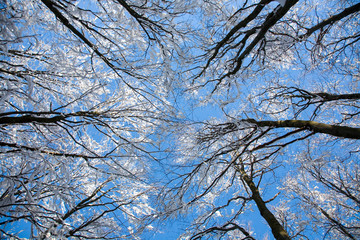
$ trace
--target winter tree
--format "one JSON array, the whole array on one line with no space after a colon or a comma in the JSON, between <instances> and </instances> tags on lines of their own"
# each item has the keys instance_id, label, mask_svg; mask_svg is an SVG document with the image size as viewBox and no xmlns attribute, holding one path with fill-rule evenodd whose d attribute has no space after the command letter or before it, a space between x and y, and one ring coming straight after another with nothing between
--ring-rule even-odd
<instances>
[{"instance_id":1,"label":"winter tree","mask_svg":"<svg viewBox=\"0 0 360 240\"><path fill-rule=\"evenodd\" d=\"M359 118L359 47L360 33L359 18L360 4L356 1L300 1L293 0L281 1L222 1L217 3L205 1L198 9L203 31L196 31L196 38L201 40L186 73L189 79L187 92L190 100L206 106L213 112L221 108L222 116L217 115L204 122L189 122L186 133L182 132L179 142L181 152L171 168L179 170L170 172L173 176L164 195L165 209L171 214L190 214L193 221L182 237L192 239L262 239L261 230L254 225L254 215L260 214L272 239L356 239L360 238L359 148L358 141L360 137Z\"/></svg>"},{"instance_id":2,"label":"winter tree","mask_svg":"<svg viewBox=\"0 0 360 240\"><path fill-rule=\"evenodd\" d=\"M1 237L64 238L86 239L147 238L141 231L152 228L151 222L179 216L190 222L179 239L260 239L264 238L289 239L356 239L360 237L360 195L358 150L359 76L360 2L349 0L314 1L280 0L209 1L205 0L93 0L89 1L61 0L1 1L0 75L1 79L0 112L0 213ZM261 236L261 228L267 225L269 236ZM255 221L260 221L253 215L260 215L264 223L260 226ZM170 233L173 229L159 229Z\"/></svg>"},{"instance_id":3,"label":"winter tree","mask_svg":"<svg viewBox=\"0 0 360 240\"><path fill-rule=\"evenodd\" d=\"M39 239L52 238L130 238L145 227L143 219L155 211L151 203L157 188L148 181L149 168L158 150L155 134L158 129L172 118L173 112L167 100L167 82L169 77L166 73L170 73L168 48L178 32L171 20L180 13L167 2L157 1L147 3L120 1L66 1L40 0L28 1L9 0L1 2L0 75L1 79L0 128L1 161L0 166L0 212L1 238L26 237Z\"/></svg>"}]
</instances>

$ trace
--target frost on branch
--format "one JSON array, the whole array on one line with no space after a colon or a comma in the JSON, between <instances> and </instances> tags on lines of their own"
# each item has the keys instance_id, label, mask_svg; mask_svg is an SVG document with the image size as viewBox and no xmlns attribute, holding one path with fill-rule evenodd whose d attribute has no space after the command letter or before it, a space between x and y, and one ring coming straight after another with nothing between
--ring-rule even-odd
<instances>
[{"instance_id":1,"label":"frost on branch","mask_svg":"<svg viewBox=\"0 0 360 240\"><path fill-rule=\"evenodd\" d=\"M145 228L145 217L155 212L150 203L156 189L147 180L150 163L156 157L152 155L153 135L160 124L170 119L173 115L166 99L167 89L162 89L162 83L166 80L158 71L168 51L161 45L172 37L168 37L163 33L176 32L171 25L171 12L163 19L155 17L164 6L151 3L145 7L123 1L101 1L75 2L44 0L39 2L6 1L0 5L0 21L5 24L1 26L0 57L0 153L1 157L0 172L1 235L8 238L21 236L21 231L31 229L26 237L39 239L54 238L125 238L134 237ZM148 51L151 45L154 54L149 58Z\"/></svg>"},{"instance_id":2,"label":"frost on branch","mask_svg":"<svg viewBox=\"0 0 360 240\"><path fill-rule=\"evenodd\" d=\"M223 0L219 1L103 0L79 1L51 0L29 1L8 0L0 4L0 186L0 232L7 238L18 238L25 234L30 238L63 238L140 239L147 230L157 230L153 221L181 217L181 221L191 220L180 237L195 239L229 238L258 239L264 229L271 229L265 234L278 239L311 238L359 239L358 207L359 99L359 22L360 2L335 0L326 2L289 0L285 1L260 0L244 1ZM17 232L20 225L32 231ZM267 225L257 227L254 222Z\"/></svg>"},{"instance_id":3,"label":"frost on branch","mask_svg":"<svg viewBox=\"0 0 360 240\"><path fill-rule=\"evenodd\" d=\"M285 5L287 0L276 0L283 8Z\"/></svg>"}]
</instances>

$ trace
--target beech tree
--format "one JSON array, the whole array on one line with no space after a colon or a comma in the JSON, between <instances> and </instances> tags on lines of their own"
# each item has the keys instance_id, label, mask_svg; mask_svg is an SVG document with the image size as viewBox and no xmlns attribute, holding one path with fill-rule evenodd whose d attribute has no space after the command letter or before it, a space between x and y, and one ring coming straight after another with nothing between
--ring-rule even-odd
<instances>
[{"instance_id":1,"label":"beech tree","mask_svg":"<svg viewBox=\"0 0 360 240\"><path fill-rule=\"evenodd\" d=\"M247 1L212 3L203 6L205 27L207 31L199 32L197 39L204 39L192 68L187 71L190 80L187 91L196 96L192 98L215 113L217 108L222 110L223 116L218 115L204 122L189 122L188 129L180 140L182 153L171 168L178 168L168 186L168 190L164 192L164 201L168 203L167 212L184 214L190 212L193 221L182 237L192 239L259 239L268 237L278 239L357 239L360 235L359 212L359 180L358 141L360 134L358 125L359 105L359 16L360 4L356 1L329 1L325 2L288 0L284 1ZM264 226L256 227L257 212L268 227L268 235L262 235Z\"/></svg>"},{"instance_id":2,"label":"beech tree","mask_svg":"<svg viewBox=\"0 0 360 240\"><path fill-rule=\"evenodd\" d=\"M148 180L148 170L158 150L154 135L160 124L168 122L174 114L166 98L166 86L167 76L161 72L161 68L166 68L168 55L165 43L169 46L176 33L170 19L178 14L169 3L155 2L145 4L122 1L24 1L10 0L1 2L0 78L1 82L0 144L1 148L0 179L0 212L1 238L26 237L39 239L58 238L89 238L108 239L133 237L145 227L151 228L144 223L143 218L155 212L150 200L157 190Z\"/></svg>"},{"instance_id":3,"label":"beech tree","mask_svg":"<svg viewBox=\"0 0 360 240\"><path fill-rule=\"evenodd\" d=\"M190 222L179 239L338 239L356 239L360 237L359 148L359 44L360 34L359 19L360 3L356 1L333 0L324 2L309 0L224 0L218 1L196 0L93 0L89 1L61 0L7 0L0 3L0 85L0 215L1 237L8 238L139 239L149 237L141 233L149 230L169 232L173 229L156 229L154 221L176 221L177 217ZM257 215L264 221L259 227ZM264 236L264 225L269 230Z\"/></svg>"}]
</instances>

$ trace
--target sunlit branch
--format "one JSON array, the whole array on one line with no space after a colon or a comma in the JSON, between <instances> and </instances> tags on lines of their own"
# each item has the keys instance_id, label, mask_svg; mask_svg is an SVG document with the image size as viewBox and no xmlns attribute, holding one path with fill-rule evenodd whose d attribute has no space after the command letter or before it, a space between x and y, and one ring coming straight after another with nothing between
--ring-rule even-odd
<instances>
[{"instance_id":1,"label":"sunlit branch","mask_svg":"<svg viewBox=\"0 0 360 240\"><path fill-rule=\"evenodd\" d=\"M159 29L160 29L168 34L171 34L171 32L170 32L165 29L160 25L151 20L144 16L137 13L134 9L133 10L129 4L127 4L125 0L117 0L119 3L121 5L128 11L131 16L135 18L137 22L138 22L149 38L151 40L156 40L155 38L150 36L144 25L147 25L150 29L154 28L151 26L154 26Z\"/></svg>"},{"instance_id":2,"label":"sunlit branch","mask_svg":"<svg viewBox=\"0 0 360 240\"><path fill-rule=\"evenodd\" d=\"M101 156L89 156L81 154L72 153L68 153L58 152L50 150L45 150L41 148L25 146L26 145L21 145L14 143L12 143L0 142L0 146L4 147L8 147L13 148L17 150L24 150L42 153L51 155L56 156L60 156L78 158L90 159L95 158L101 158Z\"/></svg>"},{"instance_id":3,"label":"sunlit branch","mask_svg":"<svg viewBox=\"0 0 360 240\"><path fill-rule=\"evenodd\" d=\"M243 60L252 52L255 47L264 37L268 30L276 24L298 1L299 0L287 0L285 5L283 7L277 8L272 12L268 15L256 36L252 41L240 55L235 59L234 64L235 62L235 67L230 71L221 77L220 80L235 74L239 71L242 66Z\"/></svg>"},{"instance_id":4,"label":"sunlit branch","mask_svg":"<svg viewBox=\"0 0 360 240\"><path fill-rule=\"evenodd\" d=\"M99 51L96 46L87 39L81 32L77 30L61 12L54 6L58 5L51 0L41 0L54 14L59 20L59 21L63 24L74 34L78 37L89 47L108 65L112 67L114 67L113 66L103 54L99 52Z\"/></svg>"},{"instance_id":5,"label":"sunlit branch","mask_svg":"<svg viewBox=\"0 0 360 240\"><path fill-rule=\"evenodd\" d=\"M356 238L347 231L346 227L337 220L329 215L325 210L320 207L320 212L331 222L340 230L343 234L351 239L355 240Z\"/></svg>"},{"instance_id":6,"label":"sunlit branch","mask_svg":"<svg viewBox=\"0 0 360 240\"><path fill-rule=\"evenodd\" d=\"M122 76L119 72L119 70L128 75L134 77L141 79L143 77L139 75L135 72L122 68L117 67L113 62L102 53L100 51L98 47L94 44L82 33L73 25L70 22L57 8L57 4L51 0L41 0L46 6L59 20L63 25L69 29L72 33L83 41L86 45L92 49L97 56L121 79L125 85L135 92L140 96L147 100L149 104L153 105L155 108L159 108L146 96L150 95L160 101L162 101L160 98L145 89L138 88L131 85L128 81L124 80Z\"/></svg>"},{"instance_id":7,"label":"sunlit branch","mask_svg":"<svg viewBox=\"0 0 360 240\"><path fill-rule=\"evenodd\" d=\"M252 237L247 230L240 226L234 223L227 223L220 227L212 227L203 231L198 233L190 238L190 239L195 240L201 239L204 236L208 234L214 234L218 233L223 234L232 231L239 230L245 237L241 239L244 240L254 240L256 239Z\"/></svg>"},{"instance_id":8,"label":"sunlit branch","mask_svg":"<svg viewBox=\"0 0 360 240\"><path fill-rule=\"evenodd\" d=\"M318 30L323 28L328 25L330 25L346 17L359 11L360 11L360 3L359 3L345 9L341 12L335 15L333 15L327 19L308 29L307 32L299 37L301 39L303 39L310 36L313 33Z\"/></svg>"},{"instance_id":9,"label":"sunlit branch","mask_svg":"<svg viewBox=\"0 0 360 240\"><path fill-rule=\"evenodd\" d=\"M70 216L84 208L86 208L90 207L90 203L91 203L98 200L102 197L96 197L96 196L101 190L103 188L112 180L108 179L98 186L96 188L89 196L82 200L78 203L61 217L55 220L56 223L53 223L52 226L48 227L48 229L42 233L42 236L40 236L40 239L44 239L47 237L47 233L48 233L54 229L60 224L63 224L65 220L69 218ZM73 231L73 233L75 232L77 231Z\"/></svg>"},{"instance_id":10,"label":"sunlit branch","mask_svg":"<svg viewBox=\"0 0 360 240\"><path fill-rule=\"evenodd\" d=\"M207 69L211 62L217 55L219 51L236 33L238 31L242 28L246 27L247 24L257 17L265 6L273 0L263 0L259 3L258 3L254 10L243 20L239 23L235 25L223 39L217 43L217 44L213 50L214 51L211 56L208 60L206 65L203 70L202 73Z\"/></svg>"}]
</instances>

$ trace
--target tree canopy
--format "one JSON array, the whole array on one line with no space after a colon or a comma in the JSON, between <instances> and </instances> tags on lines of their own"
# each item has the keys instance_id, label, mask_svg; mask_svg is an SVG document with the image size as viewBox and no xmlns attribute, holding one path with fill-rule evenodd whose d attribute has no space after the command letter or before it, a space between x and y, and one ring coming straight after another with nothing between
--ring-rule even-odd
<instances>
[{"instance_id":1,"label":"tree canopy","mask_svg":"<svg viewBox=\"0 0 360 240\"><path fill-rule=\"evenodd\" d=\"M148 239L164 232L171 238L192 239L360 239L360 163L359 159L360 71L360 3L356 1L333 0L324 2L311 0L245 0L241 1L173 0L3 0L0 7L0 238L75 239ZM161 229L162 223L184 221L186 225L178 237L169 234L173 229Z\"/></svg>"}]
</instances>

